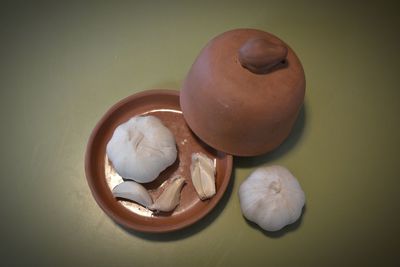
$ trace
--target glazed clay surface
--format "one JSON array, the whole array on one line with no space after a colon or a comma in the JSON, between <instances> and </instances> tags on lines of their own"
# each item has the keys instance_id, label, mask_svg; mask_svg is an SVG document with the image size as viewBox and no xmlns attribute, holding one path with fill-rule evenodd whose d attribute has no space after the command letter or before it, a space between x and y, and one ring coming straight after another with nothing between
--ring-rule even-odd
<instances>
[{"instance_id":1,"label":"glazed clay surface","mask_svg":"<svg viewBox=\"0 0 400 267\"><path fill-rule=\"evenodd\" d=\"M202 50L189 71L183 85L180 96L180 101L185 119L192 130L204 141L214 148L234 155L245 156L252 156L268 152L279 146L290 133L304 100L305 88L305 78L303 69L299 60L291 48L281 40L273 35L263 31L252 29L238 29L223 33L210 41Z\"/></svg>"}]
</instances>

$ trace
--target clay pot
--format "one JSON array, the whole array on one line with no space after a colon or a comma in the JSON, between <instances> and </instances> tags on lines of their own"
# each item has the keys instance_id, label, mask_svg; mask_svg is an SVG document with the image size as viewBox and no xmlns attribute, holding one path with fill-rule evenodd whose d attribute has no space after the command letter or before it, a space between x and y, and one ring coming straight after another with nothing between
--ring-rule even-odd
<instances>
[{"instance_id":1,"label":"clay pot","mask_svg":"<svg viewBox=\"0 0 400 267\"><path fill-rule=\"evenodd\" d=\"M251 29L238 29L223 33L210 41L203 49L192 66L184 82L180 97L180 102L185 119L189 126L204 142L217 149L234 155L245 156L259 155L271 151L280 145L290 133L304 100L305 88L305 78L303 69L299 60L291 48L281 40L273 35L263 31Z\"/></svg>"}]
</instances>

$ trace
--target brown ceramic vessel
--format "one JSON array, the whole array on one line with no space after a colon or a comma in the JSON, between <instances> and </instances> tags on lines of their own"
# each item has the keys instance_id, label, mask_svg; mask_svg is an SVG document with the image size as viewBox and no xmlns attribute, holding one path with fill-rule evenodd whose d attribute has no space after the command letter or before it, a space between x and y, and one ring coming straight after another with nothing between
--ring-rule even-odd
<instances>
[{"instance_id":1,"label":"brown ceramic vessel","mask_svg":"<svg viewBox=\"0 0 400 267\"><path fill-rule=\"evenodd\" d=\"M217 149L234 155L245 156L259 155L271 151L280 145L288 136L294 124L304 100L305 90L305 76L301 63L291 48L285 43L274 35L263 31L252 29L236 29L224 33L211 40L203 49L189 71L183 85L180 96L180 102L185 119L189 126L204 142Z\"/></svg>"},{"instance_id":2,"label":"brown ceramic vessel","mask_svg":"<svg viewBox=\"0 0 400 267\"><path fill-rule=\"evenodd\" d=\"M93 130L87 145L85 160L85 168L87 180L93 195L100 207L117 223L127 228L139 231L157 233L174 231L188 226L198 221L211 211L221 199L228 186L232 168L232 156L209 147L196 137L188 127L183 117L179 103L179 91L169 90L149 90L128 97L115 104L101 119ZM174 135L177 143L178 155L176 162L160 174L155 181L143 185L149 192L153 199L157 198L162 191L167 180L177 175L184 176L186 183L181 191L180 202L174 211L167 213L155 213L133 202L114 198L111 191L113 187L122 182L123 180L114 169L106 155L106 146L117 126L138 115L152 115L158 117L171 131ZM191 156L193 152L201 152L216 160L216 194L211 198L203 201L199 199L191 180L190 172Z\"/></svg>"}]
</instances>

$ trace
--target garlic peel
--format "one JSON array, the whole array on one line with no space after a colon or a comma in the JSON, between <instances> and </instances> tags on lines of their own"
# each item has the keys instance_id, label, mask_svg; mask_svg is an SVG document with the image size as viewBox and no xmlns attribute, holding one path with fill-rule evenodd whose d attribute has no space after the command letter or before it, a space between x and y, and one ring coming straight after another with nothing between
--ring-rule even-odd
<instances>
[{"instance_id":1,"label":"garlic peel","mask_svg":"<svg viewBox=\"0 0 400 267\"><path fill-rule=\"evenodd\" d=\"M156 116L136 116L118 126L115 130L106 148L108 158L109 158L118 174L127 179L133 180L140 183L146 183L155 180L162 171L175 162L177 155L176 143L173 135L169 129L163 125L161 121Z\"/></svg>"},{"instance_id":2,"label":"garlic peel","mask_svg":"<svg viewBox=\"0 0 400 267\"><path fill-rule=\"evenodd\" d=\"M179 203L180 201L181 190L183 186L185 183L185 179L181 176L174 176L169 182L169 183L161 194L154 202L151 206L148 207L149 209L157 211L168 212L174 210Z\"/></svg>"},{"instance_id":3,"label":"garlic peel","mask_svg":"<svg viewBox=\"0 0 400 267\"><path fill-rule=\"evenodd\" d=\"M212 160L202 153L192 153L192 161L190 169L191 174L192 182L198 195L201 200L207 199L215 195L216 191L215 180L215 166L213 160Z\"/></svg>"},{"instance_id":4,"label":"garlic peel","mask_svg":"<svg viewBox=\"0 0 400 267\"><path fill-rule=\"evenodd\" d=\"M115 198L116 197L126 199L133 201L145 207L147 207L153 204L152 198L151 197L145 188L140 184L133 181L126 181L119 184L113 188L112 192Z\"/></svg>"},{"instance_id":5,"label":"garlic peel","mask_svg":"<svg viewBox=\"0 0 400 267\"><path fill-rule=\"evenodd\" d=\"M279 230L285 226L294 222L301 216L302 210L305 203L305 195L297 179L291 174L289 170L281 166L270 166L256 169L240 186L239 191L239 197L241 209L244 216L249 220L254 222L266 231L275 231Z\"/></svg>"}]
</instances>

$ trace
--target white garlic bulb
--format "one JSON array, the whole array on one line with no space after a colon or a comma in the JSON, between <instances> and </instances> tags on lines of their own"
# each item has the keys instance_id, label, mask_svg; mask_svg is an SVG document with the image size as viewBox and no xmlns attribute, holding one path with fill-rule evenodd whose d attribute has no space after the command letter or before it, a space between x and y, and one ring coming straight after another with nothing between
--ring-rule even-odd
<instances>
[{"instance_id":1,"label":"white garlic bulb","mask_svg":"<svg viewBox=\"0 0 400 267\"><path fill-rule=\"evenodd\" d=\"M145 207L150 207L153 203L152 199L151 197L145 188L140 184L133 181L126 181L119 184L113 188L112 192L115 198L116 197L127 199L135 202Z\"/></svg>"},{"instance_id":2,"label":"white garlic bulb","mask_svg":"<svg viewBox=\"0 0 400 267\"><path fill-rule=\"evenodd\" d=\"M185 182L184 178L180 176L176 176L170 179L172 180L168 181L170 182L161 194L155 201L152 205L148 207L149 209L159 211L168 212L174 210L177 205L179 204L180 200L180 198L181 190Z\"/></svg>"},{"instance_id":3,"label":"white garlic bulb","mask_svg":"<svg viewBox=\"0 0 400 267\"><path fill-rule=\"evenodd\" d=\"M254 222L266 231L275 231L279 230L285 226L294 222L300 217L305 201L305 195L296 178L291 174L289 170L281 166L270 166L256 169L240 186L239 191L239 197L241 209L244 216L249 220Z\"/></svg>"},{"instance_id":4,"label":"white garlic bulb","mask_svg":"<svg viewBox=\"0 0 400 267\"><path fill-rule=\"evenodd\" d=\"M216 194L215 175L215 168L214 161L202 153L192 153L192 162L190 168L192 181L196 191L200 199L203 200L210 198Z\"/></svg>"},{"instance_id":5,"label":"white garlic bulb","mask_svg":"<svg viewBox=\"0 0 400 267\"><path fill-rule=\"evenodd\" d=\"M112 163L117 173L123 177L141 183L146 183L155 180L162 171L175 162L177 155L176 143L173 135L169 129L163 125L159 119L153 116L137 116L132 118L128 121L118 126L115 130L112 137L108 143L106 149L108 157Z\"/></svg>"}]
</instances>

